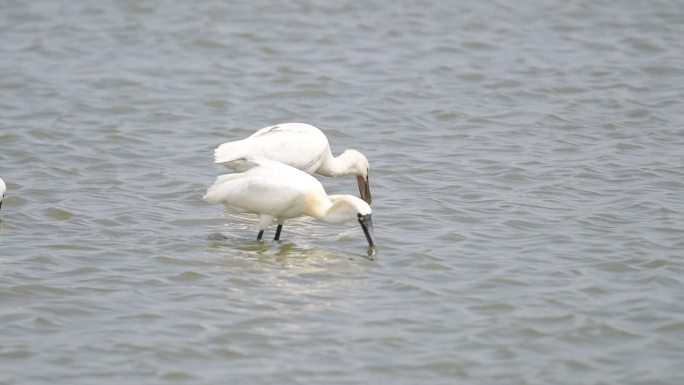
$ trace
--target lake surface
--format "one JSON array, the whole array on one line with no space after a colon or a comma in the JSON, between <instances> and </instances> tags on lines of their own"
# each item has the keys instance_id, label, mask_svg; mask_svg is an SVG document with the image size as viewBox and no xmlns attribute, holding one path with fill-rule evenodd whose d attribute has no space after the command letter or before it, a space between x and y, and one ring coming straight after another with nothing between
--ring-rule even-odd
<instances>
[{"instance_id":1,"label":"lake surface","mask_svg":"<svg viewBox=\"0 0 684 385\"><path fill-rule=\"evenodd\" d=\"M7 0L0 7L0 172L9 189L0 214L0 384L603 384L683 384L684 327L684 7L679 1L396 1L133 1L99 2ZM288 121L311 122L326 131L335 154L354 147L370 159L377 256L367 259L365 240L358 224L329 225L304 218L287 222L280 241L256 242L256 218L230 215L200 199L216 176L228 170L213 164L212 151L219 143L240 139L265 126ZM354 178L319 178L330 193L358 193Z\"/></svg>"}]
</instances>

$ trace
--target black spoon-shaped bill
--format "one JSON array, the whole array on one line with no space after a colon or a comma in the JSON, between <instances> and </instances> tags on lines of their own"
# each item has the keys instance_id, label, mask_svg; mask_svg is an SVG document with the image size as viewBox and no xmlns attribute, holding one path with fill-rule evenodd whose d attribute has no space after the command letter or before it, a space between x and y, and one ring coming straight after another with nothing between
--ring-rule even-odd
<instances>
[{"instance_id":1,"label":"black spoon-shaped bill","mask_svg":"<svg viewBox=\"0 0 684 385\"><path fill-rule=\"evenodd\" d=\"M371 195L369 183L369 179L368 174L365 178L360 175L356 176L360 194L361 199L363 200L370 205L372 201L372 197Z\"/></svg>"},{"instance_id":2,"label":"black spoon-shaped bill","mask_svg":"<svg viewBox=\"0 0 684 385\"><path fill-rule=\"evenodd\" d=\"M371 235L373 230L372 220L371 218L371 214L364 215L358 214L358 220L361 226L368 243L369 247L374 248L374 243Z\"/></svg>"}]
</instances>

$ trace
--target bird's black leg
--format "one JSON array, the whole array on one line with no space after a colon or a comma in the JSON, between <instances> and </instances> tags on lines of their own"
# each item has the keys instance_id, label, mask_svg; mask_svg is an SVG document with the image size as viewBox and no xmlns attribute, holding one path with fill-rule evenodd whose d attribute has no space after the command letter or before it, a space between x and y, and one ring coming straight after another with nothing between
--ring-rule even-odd
<instances>
[{"instance_id":1,"label":"bird's black leg","mask_svg":"<svg viewBox=\"0 0 684 385\"><path fill-rule=\"evenodd\" d=\"M261 240L264 232L264 230L260 230L257 237L257 240Z\"/></svg>"},{"instance_id":2,"label":"bird's black leg","mask_svg":"<svg viewBox=\"0 0 684 385\"><path fill-rule=\"evenodd\" d=\"M278 224L275 235L274 240L279 240L281 231L283 225L282 224Z\"/></svg>"}]
</instances>

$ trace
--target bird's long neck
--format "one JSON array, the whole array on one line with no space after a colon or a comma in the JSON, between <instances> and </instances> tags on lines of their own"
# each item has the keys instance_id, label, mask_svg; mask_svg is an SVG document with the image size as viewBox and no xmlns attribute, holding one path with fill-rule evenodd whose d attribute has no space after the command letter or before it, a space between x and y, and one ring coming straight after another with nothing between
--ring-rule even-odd
<instances>
[{"instance_id":1,"label":"bird's long neck","mask_svg":"<svg viewBox=\"0 0 684 385\"><path fill-rule=\"evenodd\" d=\"M338 201L333 201L326 196L325 197L319 196L312 196L307 198L305 211L307 215L311 216L328 223L341 223L349 219L348 215L345 214L345 210L347 206L344 202Z\"/></svg>"},{"instance_id":2,"label":"bird's long neck","mask_svg":"<svg viewBox=\"0 0 684 385\"><path fill-rule=\"evenodd\" d=\"M336 157L333 157L332 153L329 152L320 167L316 171L317 174L333 177L353 173L353 155L347 151L346 151Z\"/></svg>"},{"instance_id":3,"label":"bird's long neck","mask_svg":"<svg viewBox=\"0 0 684 385\"><path fill-rule=\"evenodd\" d=\"M326 216L328 211L333 205L332 201L325 195L313 194L311 193L306 195L305 202L305 214L323 221Z\"/></svg>"}]
</instances>

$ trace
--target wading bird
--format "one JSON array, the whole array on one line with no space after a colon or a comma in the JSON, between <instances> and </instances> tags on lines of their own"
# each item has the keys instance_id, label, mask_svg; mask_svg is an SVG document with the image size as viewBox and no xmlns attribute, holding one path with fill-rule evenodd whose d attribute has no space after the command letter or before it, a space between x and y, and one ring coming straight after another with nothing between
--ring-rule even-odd
<instances>
[{"instance_id":1,"label":"wading bird","mask_svg":"<svg viewBox=\"0 0 684 385\"><path fill-rule=\"evenodd\" d=\"M321 130L312 125L300 123L284 123L263 128L245 139L221 144L214 152L215 163L222 164L237 171L243 171L240 160L247 157L260 156L286 164L306 172L319 174L325 176L337 176L351 174L355 174L359 188L361 198L369 204L372 200L368 179L369 162L363 154L353 149L348 149L338 156L333 158L327 138Z\"/></svg>"},{"instance_id":2,"label":"wading bird","mask_svg":"<svg viewBox=\"0 0 684 385\"><path fill-rule=\"evenodd\" d=\"M321 183L312 176L293 167L262 157L254 157L240 160L240 168L246 172L229 174L219 176L203 198L207 202L213 204L223 204L230 210L237 212L257 213L259 221L259 232L256 240L261 240L265 229L275 218L278 224L274 240L279 240L284 220L306 215L330 223L340 223L355 219L360 223L368 244L371 249L374 245L371 235L372 227L370 206L364 201L352 195L327 195Z\"/></svg>"}]
</instances>

